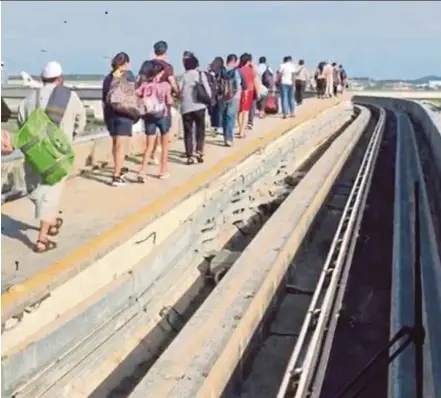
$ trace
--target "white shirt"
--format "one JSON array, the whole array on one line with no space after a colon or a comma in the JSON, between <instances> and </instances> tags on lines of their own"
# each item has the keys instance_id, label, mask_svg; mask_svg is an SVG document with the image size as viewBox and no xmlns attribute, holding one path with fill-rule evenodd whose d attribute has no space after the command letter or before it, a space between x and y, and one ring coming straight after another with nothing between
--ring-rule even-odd
<instances>
[{"instance_id":1,"label":"white shirt","mask_svg":"<svg viewBox=\"0 0 441 398\"><path fill-rule=\"evenodd\" d=\"M331 64L329 63L328 63L324 66L323 70L323 74L326 76L324 77L331 78L333 77L333 68Z\"/></svg>"},{"instance_id":2,"label":"white shirt","mask_svg":"<svg viewBox=\"0 0 441 398\"><path fill-rule=\"evenodd\" d=\"M279 70L280 75L281 73L281 84L292 85L293 83L293 75L296 71L296 66L291 62L281 63Z\"/></svg>"}]
</instances>

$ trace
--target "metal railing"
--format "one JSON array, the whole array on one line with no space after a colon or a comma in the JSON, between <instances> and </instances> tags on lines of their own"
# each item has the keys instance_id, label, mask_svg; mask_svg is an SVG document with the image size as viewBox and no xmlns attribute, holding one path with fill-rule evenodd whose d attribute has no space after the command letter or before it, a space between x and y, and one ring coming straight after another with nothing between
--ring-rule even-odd
<instances>
[{"instance_id":1,"label":"metal railing","mask_svg":"<svg viewBox=\"0 0 441 398\"><path fill-rule=\"evenodd\" d=\"M326 362L329 355L329 350L322 350L325 339L332 339L336 325L330 328L331 317L336 317L336 311L340 306L342 297L338 295L339 290L344 290L344 280L349 271L355 246L357 233L359 228L377 157L385 123L385 111L381 108L378 121L367 148L358 173L349 196L316 288L294 349L289 361L278 393L277 398L296 397L306 397L311 391L311 383L315 377L315 391L320 390L324 375L323 371L317 381L317 366L319 362Z\"/></svg>"}]
</instances>

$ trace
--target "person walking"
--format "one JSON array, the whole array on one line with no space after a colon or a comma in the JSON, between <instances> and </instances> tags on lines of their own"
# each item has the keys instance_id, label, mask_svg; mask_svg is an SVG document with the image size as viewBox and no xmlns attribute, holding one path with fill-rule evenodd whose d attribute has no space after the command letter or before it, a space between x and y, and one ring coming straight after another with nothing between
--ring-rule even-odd
<instances>
[{"instance_id":1,"label":"person walking","mask_svg":"<svg viewBox=\"0 0 441 398\"><path fill-rule=\"evenodd\" d=\"M43 87L33 91L19 105L17 115L17 121L20 128L24 126L27 120L37 108L45 109L47 115L52 122L59 127L68 140L72 141L75 134L81 134L84 130L86 123L86 111L83 104L75 92L63 85L62 67L58 62L52 61L44 66L41 75ZM28 197L33 203L35 207L35 215L39 223L38 235L34 250L37 253L43 253L56 248L57 244L48 238L58 235L63 224L63 219L58 216L61 199L68 175L53 185L46 184L41 175L36 175L25 162L25 177L27 189L29 193ZM14 137L7 133L2 131L2 154L11 153L14 149Z\"/></svg>"},{"instance_id":2,"label":"person walking","mask_svg":"<svg viewBox=\"0 0 441 398\"><path fill-rule=\"evenodd\" d=\"M294 81L296 69L291 56L285 56L282 63L279 68L278 73L278 80L280 83L280 90L282 110L283 118L293 117L295 111L293 94L294 90Z\"/></svg>"},{"instance_id":3,"label":"person walking","mask_svg":"<svg viewBox=\"0 0 441 398\"><path fill-rule=\"evenodd\" d=\"M302 58L298 63L295 74L295 99L297 104L300 105L302 104L307 83L309 80L309 74L304 64L304 60Z\"/></svg>"},{"instance_id":4,"label":"person walking","mask_svg":"<svg viewBox=\"0 0 441 398\"><path fill-rule=\"evenodd\" d=\"M188 165L194 164L194 158L201 164L204 160L205 128L205 120L207 108L207 104L200 102L196 93L199 84L204 88L207 97L211 98L211 91L206 74L199 70L199 60L193 55L184 58L183 61L185 71L182 78L180 90L181 110L183 123L185 151ZM196 141L196 145L194 145L194 137Z\"/></svg>"},{"instance_id":5,"label":"person walking","mask_svg":"<svg viewBox=\"0 0 441 398\"><path fill-rule=\"evenodd\" d=\"M242 91L246 89L246 82L238 68L238 58L236 54L231 54L227 56L226 64L226 88L224 94L224 111L222 119L224 138L225 145L230 146L233 144L234 130L236 120Z\"/></svg>"},{"instance_id":6,"label":"person walking","mask_svg":"<svg viewBox=\"0 0 441 398\"><path fill-rule=\"evenodd\" d=\"M128 149L129 141L132 135L134 120L131 116L124 114L113 109L111 105L107 102L107 97L110 90L113 79L117 79L123 76L131 83L135 84L135 78L130 69L130 59L127 53L121 52L114 56L111 62L111 72L104 78L102 89L102 96L104 115L104 121L112 139L112 153L114 164L114 170L112 178L111 185L116 187L124 185L126 181L124 176L128 173L128 168L124 167L125 157Z\"/></svg>"}]
</instances>

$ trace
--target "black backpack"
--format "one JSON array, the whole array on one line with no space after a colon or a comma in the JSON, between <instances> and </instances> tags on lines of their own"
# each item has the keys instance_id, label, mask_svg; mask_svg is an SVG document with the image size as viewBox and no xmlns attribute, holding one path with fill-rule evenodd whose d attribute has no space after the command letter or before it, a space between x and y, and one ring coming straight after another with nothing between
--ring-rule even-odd
<instances>
[{"instance_id":1,"label":"black backpack","mask_svg":"<svg viewBox=\"0 0 441 398\"><path fill-rule=\"evenodd\" d=\"M262 83L263 85L268 88L272 88L274 85L274 77L269 68L268 66L262 75L262 79L261 77Z\"/></svg>"},{"instance_id":2,"label":"black backpack","mask_svg":"<svg viewBox=\"0 0 441 398\"><path fill-rule=\"evenodd\" d=\"M222 97L224 101L228 101L230 100L235 96L239 89L237 79L237 69L231 69L225 73L225 77L226 78L222 79L223 85L223 92Z\"/></svg>"}]
</instances>

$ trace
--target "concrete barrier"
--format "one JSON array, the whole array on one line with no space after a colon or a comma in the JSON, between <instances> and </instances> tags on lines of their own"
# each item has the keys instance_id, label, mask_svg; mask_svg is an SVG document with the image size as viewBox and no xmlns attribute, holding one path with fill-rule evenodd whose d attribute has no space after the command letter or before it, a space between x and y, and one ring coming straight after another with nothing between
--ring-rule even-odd
<instances>
[{"instance_id":1,"label":"concrete barrier","mask_svg":"<svg viewBox=\"0 0 441 398\"><path fill-rule=\"evenodd\" d=\"M414 120L422 126L423 133L433 153L432 153L439 175L441 175L441 113L433 111L429 105L409 99L396 98L374 97L362 95L357 95L352 97L352 101L362 103L375 104L391 110L405 112L411 115Z\"/></svg>"}]
</instances>

